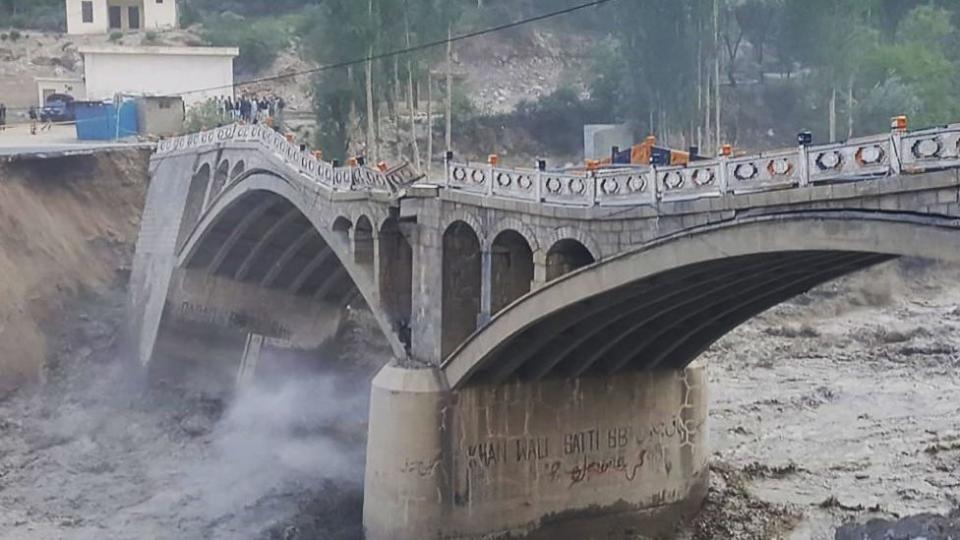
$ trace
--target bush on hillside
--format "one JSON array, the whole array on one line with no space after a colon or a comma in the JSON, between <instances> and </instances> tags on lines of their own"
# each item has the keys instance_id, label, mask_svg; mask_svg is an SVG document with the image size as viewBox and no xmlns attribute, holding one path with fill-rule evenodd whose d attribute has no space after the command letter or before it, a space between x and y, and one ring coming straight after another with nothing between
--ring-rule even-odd
<instances>
[{"instance_id":1,"label":"bush on hillside","mask_svg":"<svg viewBox=\"0 0 960 540\"><path fill-rule=\"evenodd\" d=\"M290 43L289 29L281 20L268 18L251 20L229 12L204 19L201 37L211 46L240 47L240 55L235 64L236 74L249 74L258 72L269 67L277 57Z\"/></svg>"}]
</instances>

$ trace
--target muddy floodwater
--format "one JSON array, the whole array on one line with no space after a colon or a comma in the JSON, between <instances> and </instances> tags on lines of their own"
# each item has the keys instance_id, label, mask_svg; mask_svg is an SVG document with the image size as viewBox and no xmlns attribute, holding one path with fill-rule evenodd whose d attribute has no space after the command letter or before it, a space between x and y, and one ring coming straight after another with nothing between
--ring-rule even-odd
<instances>
[{"instance_id":1,"label":"muddy floodwater","mask_svg":"<svg viewBox=\"0 0 960 540\"><path fill-rule=\"evenodd\" d=\"M71 539L360 539L367 381L375 370L366 351L371 326L355 323L343 333L349 343L315 370L265 384L229 399L193 389L160 386L146 391L138 372L128 369L114 348L122 320L124 291L118 290L79 301L53 330L57 342L45 387L8 393L0 402L0 538L24 540ZM960 505L960 271L906 260L831 284L762 315L724 338L705 355L712 384L711 434L714 456L712 490L701 517L677 534L682 539L813 539L914 538L922 535L886 536L893 526L946 529L960 520L927 516L898 524L899 518L928 512L947 516Z\"/></svg>"}]
</instances>

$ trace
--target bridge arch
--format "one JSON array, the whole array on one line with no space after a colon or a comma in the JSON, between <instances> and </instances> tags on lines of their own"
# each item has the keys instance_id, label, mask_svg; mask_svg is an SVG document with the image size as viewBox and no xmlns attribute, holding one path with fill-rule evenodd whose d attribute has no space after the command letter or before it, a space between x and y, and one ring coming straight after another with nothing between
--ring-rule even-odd
<instances>
[{"instance_id":1,"label":"bridge arch","mask_svg":"<svg viewBox=\"0 0 960 540\"><path fill-rule=\"evenodd\" d=\"M481 309L482 271L481 238L471 225L463 221L455 221L445 228L442 240L442 319L441 354L444 358L477 329L479 316Z\"/></svg>"},{"instance_id":2,"label":"bridge arch","mask_svg":"<svg viewBox=\"0 0 960 540\"><path fill-rule=\"evenodd\" d=\"M481 243L481 248L486 247L488 242L487 240L489 236L487 229L474 213L461 208L461 210L450 212L445 214L440 225L440 230L447 231L456 223L460 222L469 226Z\"/></svg>"},{"instance_id":3,"label":"bridge arch","mask_svg":"<svg viewBox=\"0 0 960 540\"><path fill-rule=\"evenodd\" d=\"M281 176L260 170L247 172L245 177L220 197L195 226L178 255L178 268L206 268L210 273L254 284L264 288L283 289L291 295L346 303L359 295L368 305L392 351L398 358L406 355L405 348L381 308L372 272L363 272L355 262L349 241L342 241L343 235L349 231L350 220L324 211L323 204L314 196L298 189Z\"/></svg>"},{"instance_id":4,"label":"bridge arch","mask_svg":"<svg viewBox=\"0 0 960 540\"><path fill-rule=\"evenodd\" d=\"M495 314L517 299L528 293L531 289L534 278L535 266L533 255L534 251L527 238L520 233L512 229L505 229L493 239L490 250L491 264L491 313Z\"/></svg>"},{"instance_id":5,"label":"bridge arch","mask_svg":"<svg viewBox=\"0 0 960 540\"><path fill-rule=\"evenodd\" d=\"M207 204L216 199L224 190L230 178L230 163L227 159L223 159L219 163L216 168L213 181L210 188L207 199Z\"/></svg>"},{"instance_id":6,"label":"bridge arch","mask_svg":"<svg viewBox=\"0 0 960 540\"><path fill-rule=\"evenodd\" d=\"M354 241L354 262L372 273L374 261L375 244L373 222L365 214L361 214L357 219L353 229Z\"/></svg>"},{"instance_id":7,"label":"bridge arch","mask_svg":"<svg viewBox=\"0 0 960 540\"><path fill-rule=\"evenodd\" d=\"M493 242L499 235L506 231L511 231L522 236L532 251L535 253L541 249L541 244L534 230L528 225L522 221L516 218L511 217L500 220L491 231L488 237L489 242Z\"/></svg>"},{"instance_id":8,"label":"bridge arch","mask_svg":"<svg viewBox=\"0 0 960 540\"><path fill-rule=\"evenodd\" d=\"M546 254L546 281L552 281L579 269L590 265L596 262L596 256L581 242L572 238L565 238L555 241Z\"/></svg>"},{"instance_id":9,"label":"bridge arch","mask_svg":"<svg viewBox=\"0 0 960 540\"><path fill-rule=\"evenodd\" d=\"M246 171L245 163L242 159L237 161L233 168L229 178L231 182L238 180L241 175Z\"/></svg>"},{"instance_id":10,"label":"bridge arch","mask_svg":"<svg viewBox=\"0 0 960 540\"><path fill-rule=\"evenodd\" d=\"M199 167L191 178L188 190L188 197L178 236L177 246L183 246L192 229L202 215L206 201L206 196L209 189L211 180L210 167L207 163Z\"/></svg>"},{"instance_id":11,"label":"bridge arch","mask_svg":"<svg viewBox=\"0 0 960 540\"><path fill-rule=\"evenodd\" d=\"M453 388L476 382L498 384L515 377L531 381L550 376L575 377L590 373L614 374L622 370L684 367L720 337L764 310L832 279L903 255L960 261L960 240L949 220L899 214L829 212L792 214L740 220L678 233L568 274L531 293L495 316L488 325L473 334L444 361L443 369Z\"/></svg>"},{"instance_id":12,"label":"bridge arch","mask_svg":"<svg viewBox=\"0 0 960 540\"><path fill-rule=\"evenodd\" d=\"M381 301L393 325L405 345L410 346L410 326L412 317L413 267L413 248L401 229L397 219L391 217L383 221L378 232L379 290Z\"/></svg>"},{"instance_id":13,"label":"bridge arch","mask_svg":"<svg viewBox=\"0 0 960 540\"><path fill-rule=\"evenodd\" d=\"M353 222L348 218L343 216L339 216L334 221L331 227L335 237L340 241L343 246L349 246L350 238L350 233L353 227Z\"/></svg>"}]
</instances>

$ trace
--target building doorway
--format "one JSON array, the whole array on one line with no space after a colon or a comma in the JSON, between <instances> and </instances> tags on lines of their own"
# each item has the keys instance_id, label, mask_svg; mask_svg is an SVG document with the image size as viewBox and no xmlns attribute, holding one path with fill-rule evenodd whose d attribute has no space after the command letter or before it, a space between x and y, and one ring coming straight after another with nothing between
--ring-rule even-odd
<instances>
[{"instance_id":1,"label":"building doorway","mask_svg":"<svg viewBox=\"0 0 960 540\"><path fill-rule=\"evenodd\" d=\"M144 5L143 0L107 0L108 8L108 24L110 32L119 31L124 32L137 31L141 30L145 25L144 18Z\"/></svg>"}]
</instances>

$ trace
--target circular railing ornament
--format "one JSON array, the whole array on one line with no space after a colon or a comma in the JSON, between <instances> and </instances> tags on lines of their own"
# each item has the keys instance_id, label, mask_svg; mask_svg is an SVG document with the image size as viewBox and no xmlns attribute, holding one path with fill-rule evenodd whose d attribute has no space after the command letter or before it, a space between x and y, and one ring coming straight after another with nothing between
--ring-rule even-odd
<instances>
[{"instance_id":1,"label":"circular railing ornament","mask_svg":"<svg viewBox=\"0 0 960 540\"><path fill-rule=\"evenodd\" d=\"M912 145L912 151L915 157L919 159L927 159L936 158L940 155L942 148L941 142L937 139L921 139Z\"/></svg>"},{"instance_id":2,"label":"circular railing ornament","mask_svg":"<svg viewBox=\"0 0 960 540\"><path fill-rule=\"evenodd\" d=\"M759 175L759 170L755 163L749 162L751 163L742 163L737 165L734 169L734 177L741 181L747 181L755 179Z\"/></svg>"},{"instance_id":3,"label":"circular railing ornament","mask_svg":"<svg viewBox=\"0 0 960 540\"><path fill-rule=\"evenodd\" d=\"M701 187L713 184L716 178L715 173L709 169L697 169L692 172L691 177L692 180L697 186Z\"/></svg>"},{"instance_id":4,"label":"circular railing ornament","mask_svg":"<svg viewBox=\"0 0 960 540\"><path fill-rule=\"evenodd\" d=\"M533 186L533 181L531 177L527 175L520 175L517 179L517 183L520 188L525 191L529 191Z\"/></svg>"},{"instance_id":5,"label":"circular railing ornament","mask_svg":"<svg viewBox=\"0 0 960 540\"><path fill-rule=\"evenodd\" d=\"M461 183L465 182L467 177L467 173L465 169L461 167L455 167L452 172L452 176L454 180Z\"/></svg>"},{"instance_id":6,"label":"circular railing ornament","mask_svg":"<svg viewBox=\"0 0 960 540\"><path fill-rule=\"evenodd\" d=\"M767 165L767 170L771 176L790 176L794 170L794 164L786 158L771 159Z\"/></svg>"},{"instance_id":7,"label":"circular railing ornament","mask_svg":"<svg viewBox=\"0 0 960 540\"><path fill-rule=\"evenodd\" d=\"M477 184L483 184L487 181L485 175L480 169L476 169L472 171L471 176L472 181Z\"/></svg>"},{"instance_id":8,"label":"circular railing ornament","mask_svg":"<svg viewBox=\"0 0 960 540\"><path fill-rule=\"evenodd\" d=\"M503 172L499 172L496 176L496 182L500 187L507 188L513 184L513 177L509 173Z\"/></svg>"},{"instance_id":9,"label":"circular railing ornament","mask_svg":"<svg viewBox=\"0 0 960 540\"><path fill-rule=\"evenodd\" d=\"M556 194L560 192L562 188L562 184L560 180L554 177L550 177L545 181L545 186L550 193Z\"/></svg>"},{"instance_id":10,"label":"circular railing ornament","mask_svg":"<svg viewBox=\"0 0 960 540\"><path fill-rule=\"evenodd\" d=\"M863 166L880 164L884 161L886 154L885 150L881 147L876 145L871 146L861 147L858 149L855 156L858 163Z\"/></svg>"},{"instance_id":11,"label":"circular railing ornament","mask_svg":"<svg viewBox=\"0 0 960 540\"><path fill-rule=\"evenodd\" d=\"M836 151L830 151L819 154L815 162L820 170L833 170L838 169L842 166L843 160L842 154Z\"/></svg>"},{"instance_id":12,"label":"circular railing ornament","mask_svg":"<svg viewBox=\"0 0 960 540\"><path fill-rule=\"evenodd\" d=\"M619 181L615 178L604 178L601 182L600 187L602 192L606 195L614 195L619 194L621 190L621 186Z\"/></svg>"},{"instance_id":13,"label":"circular railing ornament","mask_svg":"<svg viewBox=\"0 0 960 540\"><path fill-rule=\"evenodd\" d=\"M678 170L677 172L670 172L664 173L663 180L662 180L665 187L669 190L676 190L682 188L684 185L686 180Z\"/></svg>"},{"instance_id":14,"label":"circular railing ornament","mask_svg":"<svg viewBox=\"0 0 960 540\"><path fill-rule=\"evenodd\" d=\"M626 183L627 188L629 189L631 193L635 193L645 191L647 183L645 178L640 175L635 176L631 176L627 178Z\"/></svg>"},{"instance_id":15,"label":"circular railing ornament","mask_svg":"<svg viewBox=\"0 0 960 540\"><path fill-rule=\"evenodd\" d=\"M583 194L586 190L586 186L585 182L581 178L574 178L570 179L568 186L571 193L577 195Z\"/></svg>"}]
</instances>

